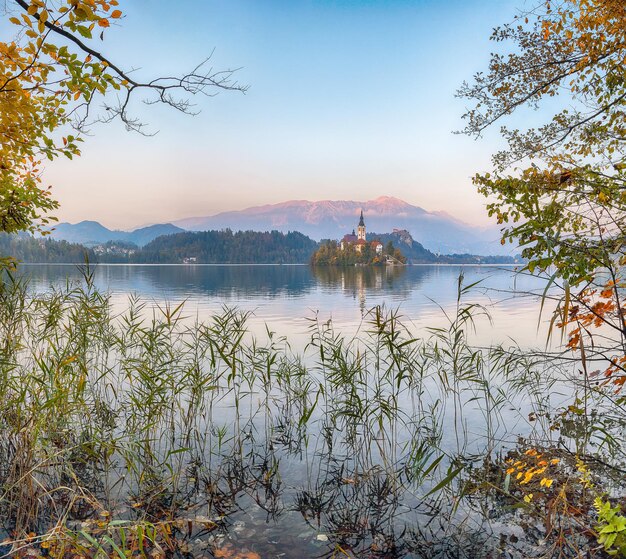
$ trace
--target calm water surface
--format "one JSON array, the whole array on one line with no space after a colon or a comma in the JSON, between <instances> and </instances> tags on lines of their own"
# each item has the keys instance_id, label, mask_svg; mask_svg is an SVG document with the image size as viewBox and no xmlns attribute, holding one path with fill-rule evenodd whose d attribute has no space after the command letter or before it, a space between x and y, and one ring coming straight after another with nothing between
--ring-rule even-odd
<instances>
[{"instance_id":1,"label":"calm water surface","mask_svg":"<svg viewBox=\"0 0 626 559\"><path fill-rule=\"evenodd\" d=\"M372 392L376 386L394 390L382 373L377 379L346 380L346 394L326 391L304 431L298 422L297 377L289 390L265 393L257 388L241 388L240 400L233 399L232 389L217 392L206 416L194 417L199 443L175 451L179 470L190 483L193 506L188 514L219 519L220 530L195 533L190 539L190 557L229 557L242 559L324 557L374 557L392 559L421 559L427 557L492 557L486 532L488 518L466 517L475 545L460 530L452 537L454 518L443 519L424 497L428 489L414 473L414 445L422 441L427 448L426 464L444 451L448 457L470 453L479 458L487 436L503 448L534 427L528 421L527 396L503 400L497 413L485 411L484 404L491 405L478 382L452 398L436 376L423 382L419 392L403 390L397 396L398 415L372 423L351 411L350 386L369 399L368 406L383 402L390 394ZM413 336L427 336L427 328L446 326L447 316L454 316L460 274L465 285L476 283L464 300L485 306L492 319L480 318L472 340L481 345L514 341L526 347L545 345L545 326L538 328L540 302L534 294L541 293L544 283L502 267L416 266L397 268L311 268L307 266L148 266L100 265L95 268L95 286L110 293L114 310L123 313L130 297L137 296L156 312L164 305L185 302L185 313L189 320L207 320L227 306L254 313L248 326L259 339L267 338L265 327L286 337L296 352L306 349L313 317L323 324L332 318L335 330L351 335L367 329L368 310L379 305L398 310ZM76 266L33 265L21 267L21 273L30 277L32 290L41 291L82 279ZM116 391L103 395L122 418L128 410L120 398L126 386L122 382ZM327 380L313 373L303 397ZM433 555L423 546L437 541L441 553ZM499 546L502 525L489 541ZM447 457L438 478L446 476ZM499 397L497 384L491 388L495 398ZM120 467L117 474L121 480L126 472ZM161 443L174 444L167 436ZM456 551L468 546L465 555Z\"/></svg>"},{"instance_id":2,"label":"calm water surface","mask_svg":"<svg viewBox=\"0 0 626 559\"><path fill-rule=\"evenodd\" d=\"M540 280L519 274L515 269L484 266L422 266L375 268L317 268L295 265L98 265L95 270L96 285L112 294L114 305L122 311L130 295L136 295L154 305L175 304L185 301L186 316L206 319L226 305L253 312L251 327L262 333L265 324L280 335L287 335L296 346L307 339L310 319L316 316L324 322L331 318L336 328L349 334L358 331L368 310L378 305L399 310L404 322L418 333L423 333L425 327L444 326L446 322L445 312L453 312L456 304L459 275L463 273L465 285L480 282L469 293L465 300L485 305L493 321L481 320L475 339L479 344L506 343L510 338L523 345L544 345L545 331L538 328L540 302L530 292L541 293L544 283ZM39 291L65 282L67 277L79 282L81 275L76 265L30 265L22 267L22 273L30 277L34 289Z\"/></svg>"}]
</instances>

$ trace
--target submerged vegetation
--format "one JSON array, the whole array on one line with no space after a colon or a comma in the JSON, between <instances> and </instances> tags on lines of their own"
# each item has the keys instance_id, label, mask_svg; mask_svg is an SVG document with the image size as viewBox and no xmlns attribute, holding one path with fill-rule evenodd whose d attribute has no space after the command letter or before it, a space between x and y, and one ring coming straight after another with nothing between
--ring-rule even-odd
<instances>
[{"instance_id":1,"label":"submerged vegetation","mask_svg":"<svg viewBox=\"0 0 626 559\"><path fill-rule=\"evenodd\" d=\"M457 307L445 329L434 329L416 339L397 313L374 307L365 319L359 336L347 338L313 316L310 320L310 340L303 353L292 351L287 341L268 331L260 338L247 330L248 313L227 308L204 324L186 316L184 306L153 306L133 298L124 312L115 312L107 295L94 289L92 272L86 268L84 280L35 295L23 281L6 273L0 286L0 478L3 555L201 557L486 557L505 552L512 557L575 557L580 548L599 556L621 545L622 515L613 499L622 496L624 410L605 388L577 372L569 360L508 348L476 349L470 343L472 330L487 318L485 309L469 302L471 288L460 281Z\"/></svg>"}]
</instances>

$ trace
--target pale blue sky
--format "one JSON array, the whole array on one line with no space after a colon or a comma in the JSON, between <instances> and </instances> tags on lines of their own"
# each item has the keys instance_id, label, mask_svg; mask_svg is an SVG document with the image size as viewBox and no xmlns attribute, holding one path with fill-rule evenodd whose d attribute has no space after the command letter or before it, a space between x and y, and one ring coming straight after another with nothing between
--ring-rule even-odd
<instances>
[{"instance_id":1,"label":"pale blue sky","mask_svg":"<svg viewBox=\"0 0 626 559\"><path fill-rule=\"evenodd\" d=\"M119 28L109 29L104 51L127 67L138 67L140 76L181 74L213 50L215 68L242 67L237 78L251 87L246 95L225 92L214 98L195 98L202 114L193 118L160 107L140 108L140 115L160 134L148 138L126 132L121 124L95 127L78 161L49 164L46 175L63 207L56 215L62 220L96 219L109 226L123 228L292 199L368 199L383 195L395 196L430 210L445 210L471 223L487 223L482 198L475 193L470 176L489 167L489 157L497 144L495 132L482 142L451 134L462 125L463 102L454 98L455 89L476 71L485 68L492 45L487 41L492 26L512 20L520 0L362 1L172 0L133 0L122 5L126 15Z\"/></svg>"}]
</instances>

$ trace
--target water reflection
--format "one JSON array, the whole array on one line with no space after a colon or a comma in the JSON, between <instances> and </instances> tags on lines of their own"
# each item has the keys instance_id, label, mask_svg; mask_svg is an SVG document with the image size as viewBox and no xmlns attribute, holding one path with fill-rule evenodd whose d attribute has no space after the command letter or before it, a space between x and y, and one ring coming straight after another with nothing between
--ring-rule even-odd
<instances>
[{"instance_id":1,"label":"water reflection","mask_svg":"<svg viewBox=\"0 0 626 559\"><path fill-rule=\"evenodd\" d=\"M467 281L488 280L485 287L510 290L523 290L532 285L539 286L539 281L515 276L514 270L474 266L348 267L312 267L300 265L99 265L95 267L96 287L116 292L134 292L141 295L192 299L198 296L232 299L276 298L306 296L315 293L341 293L360 302L362 298L386 296L396 300L404 300L420 290L429 297L440 295L444 301L456 296L456 284L459 274L463 273ZM78 281L82 277L80 267L69 265L22 265L20 273L31 278L38 290L64 283L67 278Z\"/></svg>"},{"instance_id":2,"label":"water reflection","mask_svg":"<svg viewBox=\"0 0 626 559\"><path fill-rule=\"evenodd\" d=\"M299 296L311 290L314 286L314 279L306 266L195 266L159 265L153 266L97 265L95 279L98 287L115 291L134 292L142 295L157 296L165 295L176 298L185 298L199 296L217 297L227 300L240 298L263 297L274 298L288 296ZM23 268L23 272L31 276L36 283L42 286L58 283L64 277L79 279L81 275L77 266L37 265Z\"/></svg>"},{"instance_id":3,"label":"water reflection","mask_svg":"<svg viewBox=\"0 0 626 559\"><path fill-rule=\"evenodd\" d=\"M229 309L189 329L188 321L156 313L157 320L145 320L140 299L122 314L109 312L109 298L94 295L92 288L45 295L18 314L4 313L9 328L20 319L25 339L0 361L13 364L5 372L6 386L17 387L35 407L6 412L0 431L0 465L13 463L21 414L29 412L44 434L30 440L25 471L0 467L0 485L14 488L11 502L22 505L24 492L34 486L33 502L40 503L29 518L21 519L19 507L7 509L4 536L19 526L42 533L51 527L66 504L72 529L87 530L93 537L135 543L133 533L114 530L138 519L154 525L153 543L167 548L171 557L227 557L240 559L322 557L417 559L424 557L495 557L501 542L491 500L459 499L476 463L488 470L488 456L510 448L540 422L528 420L530 410L550 409L558 376L534 375L524 352L514 358L505 352L480 352L466 342L473 325L466 308L475 309L470 301L461 301L461 310L446 317L430 299L437 298L444 307L456 306L459 268L420 267L397 269L319 269L301 267L103 266L96 270L95 283L124 297L133 291L157 300L189 298L192 305L255 304L261 317L273 317L272 327L296 324L306 303L340 320L308 322L306 350L294 355L269 331L248 342L248 314ZM36 290L79 273L68 267L28 267ZM503 290L518 280L509 270L465 269L469 283L482 279ZM414 326L437 324L431 307L453 323L429 340L413 336ZM394 313L375 308L361 315L379 301L398 304L410 319L407 329ZM524 298L505 302L503 309L524 310ZM360 337L345 336L344 324L361 326ZM467 295L487 303L491 294L472 290ZM511 557L526 557L525 550L509 547ZM49 446L54 444L55 460L49 460ZM30 483L31 472L38 472L37 484Z\"/></svg>"},{"instance_id":4,"label":"water reflection","mask_svg":"<svg viewBox=\"0 0 626 559\"><path fill-rule=\"evenodd\" d=\"M339 290L345 295L357 302L363 316L368 306L368 295L385 293L393 291L395 297L408 298L411 292L418 289L428 273L427 269L417 270L421 273L407 275L407 268L398 266L378 267L325 267L311 267L311 272L317 283L323 290L332 291Z\"/></svg>"},{"instance_id":5,"label":"water reflection","mask_svg":"<svg viewBox=\"0 0 626 559\"><path fill-rule=\"evenodd\" d=\"M362 268L312 267L297 265L153 265L98 265L95 270L95 283L98 288L110 292L116 309L123 310L131 293L155 303L186 301L186 311L191 315L204 319L219 311L222 305L235 305L254 314L251 330L262 331L267 323L274 331L294 337L297 346L299 336L303 341L307 332L307 318L315 314L322 320L332 319L337 328L353 334L360 328L366 310L378 305L401 310L402 315L418 329L433 326L444 326L445 318L440 309L452 311L456 303L459 274L464 274L466 283L478 282L472 296L475 301L488 306L494 318L495 328L486 323L480 331L481 342L502 341L510 335L523 344L533 344L543 340L537 333L538 301L521 296L524 292L542 290L544 284L535 278L517 275L514 270L474 266L419 266ZM44 291L51 285L63 285L68 277L79 282L81 274L75 266L47 265L22 266L21 273L31 277L34 290Z\"/></svg>"}]
</instances>

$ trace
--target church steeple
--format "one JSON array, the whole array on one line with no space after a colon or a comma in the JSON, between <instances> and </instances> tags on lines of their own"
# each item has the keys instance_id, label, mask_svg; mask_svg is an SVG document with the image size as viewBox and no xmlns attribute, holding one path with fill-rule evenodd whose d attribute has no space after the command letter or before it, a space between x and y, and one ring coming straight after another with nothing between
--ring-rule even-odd
<instances>
[{"instance_id":1,"label":"church steeple","mask_svg":"<svg viewBox=\"0 0 626 559\"><path fill-rule=\"evenodd\" d=\"M358 235L357 233L358 240L362 240L365 241L366 239L366 230L363 216L363 212L361 209L360 220L358 226Z\"/></svg>"}]
</instances>

